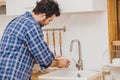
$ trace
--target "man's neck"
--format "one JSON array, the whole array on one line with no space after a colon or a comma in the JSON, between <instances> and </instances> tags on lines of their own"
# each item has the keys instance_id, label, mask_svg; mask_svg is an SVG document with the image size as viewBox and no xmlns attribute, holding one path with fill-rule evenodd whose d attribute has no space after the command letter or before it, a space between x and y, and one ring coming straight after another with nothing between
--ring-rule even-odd
<instances>
[{"instance_id":1,"label":"man's neck","mask_svg":"<svg viewBox=\"0 0 120 80\"><path fill-rule=\"evenodd\" d=\"M32 15L36 22L38 22L39 21L38 16L39 15L37 15L33 12L31 12Z\"/></svg>"}]
</instances>

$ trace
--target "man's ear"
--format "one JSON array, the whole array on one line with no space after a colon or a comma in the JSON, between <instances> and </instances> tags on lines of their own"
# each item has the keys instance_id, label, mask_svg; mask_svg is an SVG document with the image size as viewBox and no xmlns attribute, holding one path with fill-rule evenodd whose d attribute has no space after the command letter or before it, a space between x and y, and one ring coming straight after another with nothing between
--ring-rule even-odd
<instances>
[{"instance_id":1,"label":"man's ear","mask_svg":"<svg viewBox=\"0 0 120 80\"><path fill-rule=\"evenodd\" d=\"M46 19L46 14L44 13L40 14L39 16L41 19L42 20Z\"/></svg>"}]
</instances>

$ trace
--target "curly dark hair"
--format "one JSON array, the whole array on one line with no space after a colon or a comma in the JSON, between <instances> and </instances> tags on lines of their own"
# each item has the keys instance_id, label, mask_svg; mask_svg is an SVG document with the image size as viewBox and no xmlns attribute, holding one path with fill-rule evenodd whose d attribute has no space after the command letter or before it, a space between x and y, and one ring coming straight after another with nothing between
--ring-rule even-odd
<instances>
[{"instance_id":1,"label":"curly dark hair","mask_svg":"<svg viewBox=\"0 0 120 80\"><path fill-rule=\"evenodd\" d=\"M45 13L46 14L46 18L51 17L54 13L56 16L60 16L60 11L58 3L54 0L41 0L40 2L36 2L36 6L33 10L34 13L36 14Z\"/></svg>"}]
</instances>

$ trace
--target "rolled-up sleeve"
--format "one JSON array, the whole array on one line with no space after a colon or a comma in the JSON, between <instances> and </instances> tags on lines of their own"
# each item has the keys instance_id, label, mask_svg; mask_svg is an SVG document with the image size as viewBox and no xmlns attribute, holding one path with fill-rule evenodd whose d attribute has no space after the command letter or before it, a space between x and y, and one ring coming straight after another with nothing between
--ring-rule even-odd
<instances>
[{"instance_id":1,"label":"rolled-up sleeve","mask_svg":"<svg viewBox=\"0 0 120 80\"><path fill-rule=\"evenodd\" d=\"M40 27L32 26L32 27L27 33L25 36L27 46L29 50L34 57L35 59L40 65L41 70L43 70L49 67L52 62L53 58L54 60L54 55L50 50L47 44L44 40L43 32L42 31Z\"/></svg>"}]
</instances>

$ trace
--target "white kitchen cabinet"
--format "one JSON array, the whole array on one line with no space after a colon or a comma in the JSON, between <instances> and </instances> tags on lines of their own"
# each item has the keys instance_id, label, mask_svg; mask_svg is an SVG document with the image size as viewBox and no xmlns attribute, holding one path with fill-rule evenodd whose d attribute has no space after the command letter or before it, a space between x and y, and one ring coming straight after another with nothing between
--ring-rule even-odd
<instances>
[{"instance_id":1,"label":"white kitchen cabinet","mask_svg":"<svg viewBox=\"0 0 120 80\"><path fill-rule=\"evenodd\" d=\"M61 8L62 13L66 13L79 12L83 12L96 11L105 11L106 9L106 0L56 0L58 1Z\"/></svg>"},{"instance_id":2,"label":"white kitchen cabinet","mask_svg":"<svg viewBox=\"0 0 120 80\"><path fill-rule=\"evenodd\" d=\"M34 7L36 5L36 1L38 0L6 0L6 8L7 12L6 10L8 16L9 15L18 15L22 14L26 11L31 11Z\"/></svg>"},{"instance_id":3,"label":"white kitchen cabinet","mask_svg":"<svg viewBox=\"0 0 120 80\"><path fill-rule=\"evenodd\" d=\"M63 13L68 13L77 12L81 12L96 11L105 11L106 7L106 0L57 0L60 6L62 14ZM35 6L36 5L36 1L41 1L39 0L6 0L6 14L9 15L18 15L22 14L26 11L31 11Z\"/></svg>"}]
</instances>

